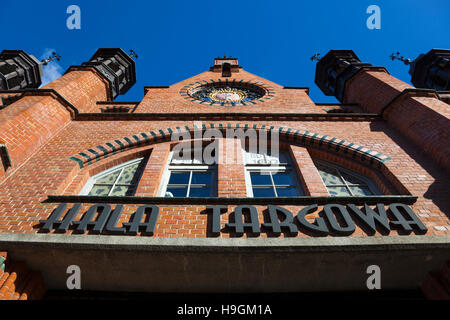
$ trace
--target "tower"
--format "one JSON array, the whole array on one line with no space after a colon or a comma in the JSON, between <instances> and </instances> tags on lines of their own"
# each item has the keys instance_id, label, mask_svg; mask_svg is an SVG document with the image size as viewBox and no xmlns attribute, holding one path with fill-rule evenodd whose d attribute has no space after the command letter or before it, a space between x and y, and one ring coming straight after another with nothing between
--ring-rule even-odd
<instances>
[{"instance_id":1,"label":"tower","mask_svg":"<svg viewBox=\"0 0 450 320\"><path fill-rule=\"evenodd\" d=\"M38 88L41 84L41 78L43 75L42 63L32 55L28 54L22 50L3 50L0 54L0 90L15 90L29 88Z\"/></svg>"},{"instance_id":2,"label":"tower","mask_svg":"<svg viewBox=\"0 0 450 320\"><path fill-rule=\"evenodd\" d=\"M344 93L346 81L364 67L371 67L371 64L367 63L361 63L360 60L352 50L331 50L322 58L318 62L316 67L315 82L325 95L330 96L335 96L341 103L344 99Z\"/></svg>"},{"instance_id":3,"label":"tower","mask_svg":"<svg viewBox=\"0 0 450 320\"><path fill-rule=\"evenodd\" d=\"M124 94L136 83L136 69L134 60L120 48L99 48L88 62L84 62L81 66L92 66L108 80L110 84L110 92L112 99L116 98L119 94Z\"/></svg>"},{"instance_id":4,"label":"tower","mask_svg":"<svg viewBox=\"0 0 450 320\"><path fill-rule=\"evenodd\" d=\"M426 88L433 89L440 91L450 90L450 50L446 49L432 49L426 54L419 55L411 64L409 72L411 76L411 81L416 88Z\"/></svg>"},{"instance_id":5,"label":"tower","mask_svg":"<svg viewBox=\"0 0 450 320\"><path fill-rule=\"evenodd\" d=\"M412 80L416 88L390 75L384 67L375 67L368 63L362 63L352 50L331 50L317 63L315 82L326 95L333 95L341 102L359 104L365 112L377 114L403 135L412 141L444 168L450 172L450 167L448 138L450 135L449 116L448 106L435 89L443 89L448 87L449 70L449 55L448 50L433 49L426 55L415 60L412 75Z\"/></svg>"},{"instance_id":6,"label":"tower","mask_svg":"<svg viewBox=\"0 0 450 320\"><path fill-rule=\"evenodd\" d=\"M1 82L7 89L0 97L8 99L11 94L15 96L12 103L2 109L0 116L0 138L2 166L0 166L0 181L11 172L10 168L16 168L25 161L37 150L53 137L78 114L92 112L98 109L97 101L112 101L117 95L126 93L136 81L135 61L119 48L99 48L89 61L85 62L78 66L71 66L61 77L38 89L41 83L42 65L37 59L20 50L3 51L0 56L3 60L3 65L0 59L0 73L6 81ZM7 134L9 127L18 129ZM20 138L24 136L28 139Z\"/></svg>"}]
</instances>

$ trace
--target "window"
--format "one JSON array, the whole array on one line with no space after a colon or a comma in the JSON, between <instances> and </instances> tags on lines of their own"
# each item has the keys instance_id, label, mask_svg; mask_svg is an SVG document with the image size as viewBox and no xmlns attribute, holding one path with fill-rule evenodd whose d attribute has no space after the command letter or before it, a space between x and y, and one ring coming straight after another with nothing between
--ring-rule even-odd
<instances>
[{"instance_id":1,"label":"window","mask_svg":"<svg viewBox=\"0 0 450 320\"><path fill-rule=\"evenodd\" d=\"M213 197L217 195L217 187L216 166L215 164L209 165L205 163L196 151L202 151L202 149L199 150L193 149L186 152L189 154L179 157L177 152L172 152L168 166L163 178L160 190L160 195L166 197L195 197L202 198Z\"/></svg>"},{"instance_id":2,"label":"window","mask_svg":"<svg viewBox=\"0 0 450 320\"><path fill-rule=\"evenodd\" d=\"M270 155L270 153L261 154L244 151L245 167L247 193L249 197L294 197L303 195L304 193L301 187L296 173L290 162L290 158L287 152L282 152L277 156Z\"/></svg>"},{"instance_id":3,"label":"window","mask_svg":"<svg viewBox=\"0 0 450 320\"><path fill-rule=\"evenodd\" d=\"M80 194L84 195L99 196L131 196L135 193L138 182L146 162L141 158L124 163L100 173L90 178Z\"/></svg>"},{"instance_id":4,"label":"window","mask_svg":"<svg viewBox=\"0 0 450 320\"><path fill-rule=\"evenodd\" d=\"M330 196L361 196L380 195L381 193L374 183L371 180L352 171L330 163L323 161L315 160L314 162L324 183L328 190Z\"/></svg>"}]
</instances>

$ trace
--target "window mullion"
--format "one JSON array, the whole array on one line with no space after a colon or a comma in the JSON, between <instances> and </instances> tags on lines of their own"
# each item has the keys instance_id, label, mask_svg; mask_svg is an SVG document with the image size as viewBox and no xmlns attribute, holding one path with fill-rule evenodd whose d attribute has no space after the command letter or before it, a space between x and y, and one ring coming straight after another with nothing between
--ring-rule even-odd
<instances>
[{"instance_id":1,"label":"window mullion","mask_svg":"<svg viewBox=\"0 0 450 320\"><path fill-rule=\"evenodd\" d=\"M113 191L116 185L116 184L119 180L124 170L124 168L125 168L127 167L122 167L120 170L120 172L116 179L115 180L112 186L110 192L109 190L108 196L110 196L110 195Z\"/></svg>"},{"instance_id":2,"label":"window mullion","mask_svg":"<svg viewBox=\"0 0 450 320\"><path fill-rule=\"evenodd\" d=\"M347 182L343 176L341 172L338 168L335 168L335 169L339 175L339 176L343 182L344 182L345 186L352 197L353 196L354 196L352 191L350 187L348 186Z\"/></svg>"},{"instance_id":3,"label":"window mullion","mask_svg":"<svg viewBox=\"0 0 450 320\"><path fill-rule=\"evenodd\" d=\"M190 175L188 183L188 186L187 193L186 197L189 197L190 193L191 184L193 172L193 170L190 170Z\"/></svg>"},{"instance_id":4,"label":"window mullion","mask_svg":"<svg viewBox=\"0 0 450 320\"><path fill-rule=\"evenodd\" d=\"M272 186L275 196L275 197L279 197L278 196L275 185L272 174L272 172L269 172L271 180Z\"/></svg>"}]
</instances>

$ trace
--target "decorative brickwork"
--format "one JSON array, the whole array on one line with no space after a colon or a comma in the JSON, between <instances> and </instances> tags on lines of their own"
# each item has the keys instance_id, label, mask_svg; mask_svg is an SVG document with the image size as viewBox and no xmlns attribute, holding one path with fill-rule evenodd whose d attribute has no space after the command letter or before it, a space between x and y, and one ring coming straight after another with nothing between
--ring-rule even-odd
<instances>
[{"instance_id":1,"label":"decorative brickwork","mask_svg":"<svg viewBox=\"0 0 450 320\"><path fill-rule=\"evenodd\" d=\"M91 148L70 157L70 159L78 163L81 168L94 162L108 157L109 153L121 152L139 146L147 145L163 141L170 141L174 131L179 132L187 132L193 136L197 130L204 132L209 129L217 129L224 132L227 128L232 129L254 130L258 131L263 130L267 132L276 131L280 136L280 140L292 141L292 142L307 146L312 146L325 149L331 152L338 152L353 159L357 159L362 162L366 161L371 165L381 168L382 164L391 159L390 157L356 144L338 138L307 131L297 130L290 128L278 127L253 124L242 124L221 123L204 125L200 128L193 126L193 128L188 126L162 129L156 132L152 131L145 133L144 132L119 139Z\"/></svg>"}]
</instances>

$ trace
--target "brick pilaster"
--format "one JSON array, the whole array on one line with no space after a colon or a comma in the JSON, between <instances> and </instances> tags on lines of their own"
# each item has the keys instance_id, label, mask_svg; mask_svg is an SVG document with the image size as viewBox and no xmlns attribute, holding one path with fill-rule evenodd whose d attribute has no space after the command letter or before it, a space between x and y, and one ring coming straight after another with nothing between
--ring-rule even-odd
<instances>
[{"instance_id":1,"label":"brick pilaster","mask_svg":"<svg viewBox=\"0 0 450 320\"><path fill-rule=\"evenodd\" d=\"M147 197L157 196L158 189L160 185L163 173L165 169L169 154L170 154L170 145L167 143L162 143L160 144L156 144L152 150L147 163L140 180L135 196L149 196Z\"/></svg>"},{"instance_id":2,"label":"brick pilaster","mask_svg":"<svg viewBox=\"0 0 450 320\"><path fill-rule=\"evenodd\" d=\"M223 139L219 139L218 171L218 197L247 197L245 178L245 171L242 151L241 142L239 139L229 139L225 138Z\"/></svg>"},{"instance_id":3,"label":"brick pilaster","mask_svg":"<svg viewBox=\"0 0 450 320\"><path fill-rule=\"evenodd\" d=\"M322 180L317 169L314 164L310 155L307 149L305 148L293 145L289 145L289 150L292 160L297 170L297 174L301 182L305 195L310 196L329 196L327 189Z\"/></svg>"}]
</instances>

